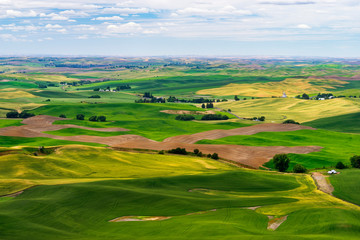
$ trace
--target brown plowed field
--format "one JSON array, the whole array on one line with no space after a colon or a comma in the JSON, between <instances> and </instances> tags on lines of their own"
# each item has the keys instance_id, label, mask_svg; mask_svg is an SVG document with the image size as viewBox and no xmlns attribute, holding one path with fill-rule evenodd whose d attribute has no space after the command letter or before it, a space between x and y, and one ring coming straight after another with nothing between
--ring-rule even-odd
<instances>
[{"instance_id":1,"label":"brown plowed field","mask_svg":"<svg viewBox=\"0 0 360 240\"><path fill-rule=\"evenodd\" d=\"M229 130L215 130L189 135L184 135L168 138L161 142L157 142L138 135L124 135L108 137L89 136L85 135L73 136L57 136L44 133L42 131L49 131L58 130L66 128L79 128L98 131L127 131L126 129L120 128L88 128L69 124L65 125L53 125L52 123L57 120L63 120L62 118L40 115L25 120L21 123L27 124L22 126L13 126L0 129L0 135L7 136L30 137L44 137L63 140L86 142L90 142L104 144L114 147L159 150L167 150L179 147L192 151L197 148L205 154L218 153L221 158L227 159L245 165L256 168L268 161L277 153L308 153L320 150L323 147L315 146L302 146L290 147L278 146L262 147L231 145L219 145L193 144L201 139L216 139L228 136L239 135L249 135L262 132L293 131L303 129L311 129L313 128L298 125L286 124L261 124L248 127L240 128Z\"/></svg>"}]
</instances>

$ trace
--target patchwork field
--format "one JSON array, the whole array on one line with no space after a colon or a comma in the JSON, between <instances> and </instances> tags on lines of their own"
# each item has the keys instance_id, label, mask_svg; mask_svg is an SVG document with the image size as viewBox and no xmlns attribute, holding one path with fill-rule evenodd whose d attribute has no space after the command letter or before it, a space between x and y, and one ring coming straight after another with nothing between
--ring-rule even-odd
<instances>
[{"instance_id":1,"label":"patchwork field","mask_svg":"<svg viewBox=\"0 0 360 240\"><path fill-rule=\"evenodd\" d=\"M360 109L360 62L355 60L307 59L267 59L125 58L109 57L69 58L3 57L0 63L0 239L13 240L155 239L358 239L360 231L359 171L355 168L340 170L340 174L328 176L325 171L332 169L340 161L349 166L349 158L360 153L359 117ZM284 174L276 170L273 158L278 153L286 154L290 160L289 167ZM329 92L342 97L321 101L292 98L305 92L311 96ZM5 117L10 111L27 112L36 116L24 119ZM294 173L296 163L308 168L305 173ZM286 119L292 119L302 124L281 124ZM106 121L99 121L91 116L106 116ZM84 120L77 120L77 114L84 114ZM321 191L325 185L335 191ZM279 98L285 90L289 98ZM265 122L252 120L264 116ZM234 101L234 94L241 100Z\"/></svg>"}]
</instances>

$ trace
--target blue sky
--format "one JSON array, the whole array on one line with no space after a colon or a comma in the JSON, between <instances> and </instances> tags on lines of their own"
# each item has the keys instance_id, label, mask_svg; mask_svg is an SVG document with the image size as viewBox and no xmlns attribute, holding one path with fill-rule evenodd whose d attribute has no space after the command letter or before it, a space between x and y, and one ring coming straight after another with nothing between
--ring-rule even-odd
<instances>
[{"instance_id":1,"label":"blue sky","mask_svg":"<svg viewBox=\"0 0 360 240\"><path fill-rule=\"evenodd\" d=\"M251 55L264 56L317 56L340 57L360 57L360 1L356 0L211 0L131 0L127 1L99 0L35 0L0 0L0 55L109 55L132 56L181 55L224 56L232 55L237 56Z\"/></svg>"}]
</instances>

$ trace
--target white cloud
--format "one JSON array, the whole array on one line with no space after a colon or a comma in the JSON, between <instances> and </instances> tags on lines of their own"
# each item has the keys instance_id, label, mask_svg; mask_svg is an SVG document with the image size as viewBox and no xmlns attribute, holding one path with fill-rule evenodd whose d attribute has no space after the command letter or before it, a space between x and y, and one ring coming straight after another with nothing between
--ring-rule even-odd
<instances>
[{"instance_id":1,"label":"white cloud","mask_svg":"<svg viewBox=\"0 0 360 240\"><path fill-rule=\"evenodd\" d=\"M45 18L47 18L51 20L55 20L56 22L56 20L60 21L69 20L69 18L65 16L59 14L53 13L48 14L42 13L41 12L40 17Z\"/></svg>"},{"instance_id":2,"label":"white cloud","mask_svg":"<svg viewBox=\"0 0 360 240\"><path fill-rule=\"evenodd\" d=\"M109 33L137 33L141 31L142 31L142 29L141 25L134 22L128 22L130 23L122 24L118 24L116 25L112 24L107 26L107 29Z\"/></svg>"},{"instance_id":3,"label":"white cloud","mask_svg":"<svg viewBox=\"0 0 360 240\"><path fill-rule=\"evenodd\" d=\"M128 15L132 14L149 13L150 11L150 9L146 8L116 8L112 7L110 8L106 8L102 10L102 13L109 14L115 14Z\"/></svg>"},{"instance_id":4,"label":"white cloud","mask_svg":"<svg viewBox=\"0 0 360 240\"><path fill-rule=\"evenodd\" d=\"M225 6L219 9L202 8L196 7L190 7L183 9L177 11L176 14L179 15L187 15L206 16L219 16L238 15L249 15L253 14L252 11L248 10L238 9L230 5Z\"/></svg>"},{"instance_id":5,"label":"white cloud","mask_svg":"<svg viewBox=\"0 0 360 240\"><path fill-rule=\"evenodd\" d=\"M57 24L48 24L44 27L47 29L62 29L63 27L61 25Z\"/></svg>"},{"instance_id":6,"label":"white cloud","mask_svg":"<svg viewBox=\"0 0 360 240\"><path fill-rule=\"evenodd\" d=\"M297 28L302 29L311 29L311 27L309 25L305 24L301 24L297 25Z\"/></svg>"},{"instance_id":7,"label":"white cloud","mask_svg":"<svg viewBox=\"0 0 360 240\"><path fill-rule=\"evenodd\" d=\"M65 11L61 11L59 14L63 16L69 17L73 17L77 18L82 17L87 17L90 15L87 13L82 11L66 10Z\"/></svg>"},{"instance_id":8,"label":"white cloud","mask_svg":"<svg viewBox=\"0 0 360 240\"><path fill-rule=\"evenodd\" d=\"M111 17L97 17L92 19L92 20L107 21L120 21L124 19L118 16L113 16Z\"/></svg>"},{"instance_id":9,"label":"white cloud","mask_svg":"<svg viewBox=\"0 0 360 240\"><path fill-rule=\"evenodd\" d=\"M33 10L27 11L22 11L14 10L10 9L10 10L1 11L0 14L0 18L8 18L25 17L36 17L38 14L34 11Z\"/></svg>"}]
</instances>

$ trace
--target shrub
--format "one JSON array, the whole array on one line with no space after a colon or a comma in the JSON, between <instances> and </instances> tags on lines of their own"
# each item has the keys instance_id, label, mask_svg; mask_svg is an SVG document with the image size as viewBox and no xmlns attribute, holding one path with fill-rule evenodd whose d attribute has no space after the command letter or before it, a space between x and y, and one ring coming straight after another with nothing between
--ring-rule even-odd
<instances>
[{"instance_id":1,"label":"shrub","mask_svg":"<svg viewBox=\"0 0 360 240\"><path fill-rule=\"evenodd\" d=\"M77 114L76 117L77 120L84 120L85 116L82 114Z\"/></svg>"},{"instance_id":2,"label":"shrub","mask_svg":"<svg viewBox=\"0 0 360 240\"><path fill-rule=\"evenodd\" d=\"M360 155L354 155L354 156L350 158L350 160L352 167L356 168L360 168Z\"/></svg>"},{"instance_id":3,"label":"shrub","mask_svg":"<svg viewBox=\"0 0 360 240\"><path fill-rule=\"evenodd\" d=\"M169 150L168 153L179 154L183 155L187 155L187 152L185 148L181 148L177 147L179 148Z\"/></svg>"},{"instance_id":4,"label":"shrub","mask_svg":"<svg viewBox=\"0 0 360 240\"><path fill-rule=\"evenodd\" d=\"M193 150L194 154L198 154L199 153L199 149L195 149Z\"/></svg>"},{"instance_id":5,"label":"shrub","mask_svg":"<svg viewBox=\"0 0 360 240\"><path fill-rule=\"evenodd\" d=\"M280 172L284 172L288 169L290 161L290 160L286 154L276 154L273 158L274 167L280 171Z\"/></svg>"},{"instance_id":6,"label":"shrub","mask_svg":"<svg viewBox=\"0 0 360 240\"><path fill-rule=\"evenodd\" d=\"M285 124L300 124L300 123L295 121L291 119L287 119L289 120L286 120L282 123Z\"/></svg>"},{"instance_id":7,"label":"shrub","mask_svg":"<svg viewBox=\"0 0 360 240\"><path fill-rule=\"evenodd\" d=\"M94 122L98 121L98 117L96 116L91 116L90 118L89 116L89 121L94 121Z\"/></svg>"},{"instance_id":8,"label":"shrub","mask_svg":"<svg viewBox=\"0 0 360 240\"><path fill-rule=\"evenodd\" d=\"M66 115L64 114L60 114L59 117L62 118L66 118Z\"/></svg>"},{"instance_id":9,"label":"shrub","mask_svg":"<svg viewBox=\"0 0 360 240\"><path fill-rule=\"evenodd\" d=\"M208 114L204 115L201 119L202 120L225 120L229 119L228 116L219 114Z\"/></svg>"},{"instance_id":10,"label":"shrub","mask_svg":"<svg viewBox=\"0 0 360 240\"><path fill-rule=\"evenodd\" d=\"M305 173L307 170L304 166L300 164L296 164L293 169L294 172L297 173Z\"/></svg>"},{"instance_id":11,"label":"shrub","mask_svg":"<svg viewBox=\"0 0 360 240\"><path fill-rule=\"evenodd\" d=\"M162 154L162 156L165 152L166 151L162 150L158 152L160 153L158 154Z\"/></svg>"},{"instance_id":12,"label":"shrub","mask_svg":"<svg viewBox=\"0 0 360 240\"><path fill-rule=\"evenodd\" d=\"M93 95L88 98L101 98L101 96L97 95Z\"/></svg>"},{"instance_id":13,"label":"shrub","mask_svg":"<svg viewBox=\"0 0 360 240\"><path fill-rule=\"evenodd\" d=\"M6 115L7 118L19 118L19 113L16 111L10 111L12 112L8 112Z\"/></svg>"},{"instance_id":14,"label":"shrub","mask_svg":"<svg viewBox=\"0 0 360 240\"><path fill-rule=\"evenodd\" d=\"M211 158L212 155L211 154L207 154L207 157L210 158Z\"/></svg>"},{"instance_id":15,"label":"shrub","mask_svg":"<svg viewBox=\"0 0 360 240\"><path fill-rule=\"evenodd\" d=\"M335 167L338 169L345 169L346 167L340 160L336 165Z\"/></svg>"},{"instance_id":16,"label":"shrub","mask_svg":"<svg viewBox=\"0 0 360 240\"><path fill-rule=\"evenodd\" d=\"M195 119L195 117L191 115L183 114L181 115L177 115L175 119L177 120L186 121L190 121Z\"/></svg>"},{"instance_id":17,"label":"shrub","mask_svg":"<svg viewBox=\"0 0 360 240\"><path fill-rule=\"evenodd\" d=\"M98 119L98 121L102 122L106 122L106 117L104 116L99 116Z\"/></svg>"},{"instance_id":18,"label":"shrub","mask_svg":"<svg viewBox=\"0 0 360 240\"><path fill-rule=\"evenodd\" d=\"M197 156L202 157L203 155L202 151L201 153L200 151L197 155Z\"/></svg>"},{"instance_id":19,"label":"shrub","mask_svg":"<svg viewBox=\"0 0 360 240\"><path fill-rule=\"evenodd\" d=\"M211 156L212 159L218 160L219 158L219 157L217 153L213 153Z\"/></svg>"}]
</instances>

